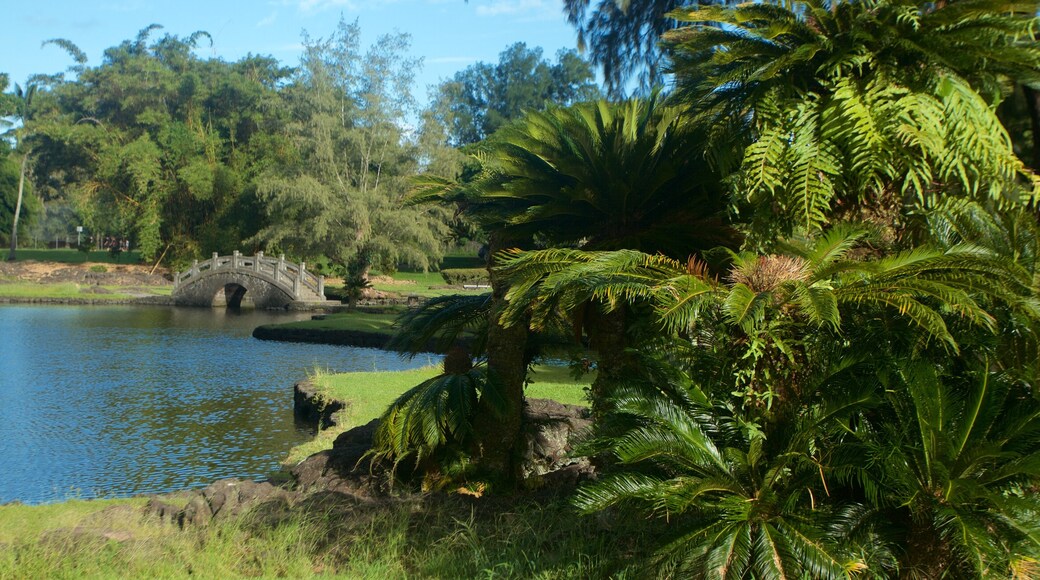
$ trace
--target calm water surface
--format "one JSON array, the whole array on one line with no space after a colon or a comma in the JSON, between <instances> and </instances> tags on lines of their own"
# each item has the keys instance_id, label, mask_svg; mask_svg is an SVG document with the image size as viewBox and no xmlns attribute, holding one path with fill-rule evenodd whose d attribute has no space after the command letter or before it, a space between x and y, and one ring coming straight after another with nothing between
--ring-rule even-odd
<instances>
[{"instance_id":1,"label":"calm water surface","mask_svg":"<svg viewBox=\"0 0 1040 580\"><path fill-rule=\"evenodd\" d=\"M223 477L263 478L276 470L289 448L312 437L307 428L293 424L291 385L316 368L338 371L404 369L427 363L425 357L407 362L396 355L372 349L258 341L249 335L257 325L309 317L265 312L133 307L0 306L0 502L40 503L73 497L92 498L162 492L203 485Z\"/></svg>"}]
</instances>

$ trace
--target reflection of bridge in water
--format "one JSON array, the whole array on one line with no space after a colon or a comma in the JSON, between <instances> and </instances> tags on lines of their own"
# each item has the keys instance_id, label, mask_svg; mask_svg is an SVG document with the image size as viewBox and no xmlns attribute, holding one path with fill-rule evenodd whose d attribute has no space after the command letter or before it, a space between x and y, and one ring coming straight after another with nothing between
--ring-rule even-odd
<instances>
[{"instance_id":1,"label":"reflection of bridge in water","mask_svg":"<svg viewBox=\"0 0 1040 580\"><path fill-rule=\"evenodd\" d=\"M190 268L175 275L172 297L175 304L187 306L215 306L240 307L244 301L258 308L283 308L295 303L310 303L325 302L324 289L324 277L307 272L305 263L296 264L285 260L284 255L277 258L265 257L261 251L254 256L243 256L237 251L231 256L220 256L215 252L211 259L201 262L195 261Z\"/></svg>"}]
</instances>

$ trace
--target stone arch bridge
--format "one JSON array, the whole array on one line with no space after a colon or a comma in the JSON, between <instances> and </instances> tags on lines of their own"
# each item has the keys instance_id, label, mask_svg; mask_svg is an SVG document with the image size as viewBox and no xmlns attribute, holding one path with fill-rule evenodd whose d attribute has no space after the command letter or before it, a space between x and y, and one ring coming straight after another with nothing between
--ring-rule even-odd
<instances>
[{"instance_id":1,"label":"stone arch bridge","mask_svg":"<svg viewBox=\"0 0 1040 580\"><path fill-rule=\"evenodd\" d=\"M257 308L285 308L292 305L325 303L324 288L324 277L307 272L305 263L296 264L285 260L284 256L273 258L265 257L261 251L254 256L243 256L236 250L232 256L220 256L214 252L211 259L201 262L195 261L190 268L175 275L172 297L175 304L181 306L226 306L232 308L240 307L243 303L251 303Z\"/></svg>"}]
</instances>

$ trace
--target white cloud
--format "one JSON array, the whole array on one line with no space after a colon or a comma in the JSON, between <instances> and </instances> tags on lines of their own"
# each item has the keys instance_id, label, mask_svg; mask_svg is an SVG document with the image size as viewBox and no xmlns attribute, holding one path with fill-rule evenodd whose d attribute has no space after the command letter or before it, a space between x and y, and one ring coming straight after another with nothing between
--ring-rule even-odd
<instances>
[{"instance_id":1,"label":"white cloud","mask_svg":"<svg viewBox=\"0 0 1040 580\"><path fill-rule=\"evenodd\" d=\"M256 27L265 27L271 25L275 23L277 19L277 12L273 11L266 17L262 19L256 23Z\"/></svg>"}]
</instances>

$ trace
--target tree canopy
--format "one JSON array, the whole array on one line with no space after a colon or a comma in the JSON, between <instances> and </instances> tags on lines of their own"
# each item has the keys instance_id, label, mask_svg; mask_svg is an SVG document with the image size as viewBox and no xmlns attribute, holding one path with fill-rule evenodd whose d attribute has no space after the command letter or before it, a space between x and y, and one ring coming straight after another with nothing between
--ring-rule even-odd
<instances>
[{"instance_id":1,"label":"tree canopy","mask_svg":"<svg viewBox=\"0 0 1040 580\"><path fill-rule=\"evenodd\" d=\"M557 53L555 62L544 59L540 48L530 48L524 43L516 43L502 52L498 63L490 64L481 62L468 67L437 87L431 112L447 129L449 143L458 146L481 141L509 122L520 117L524 111L543 109L550 104L564 105L598 98L600 92L590 65L573 50L562 50Z\"/></svg>"}]
</instances>

